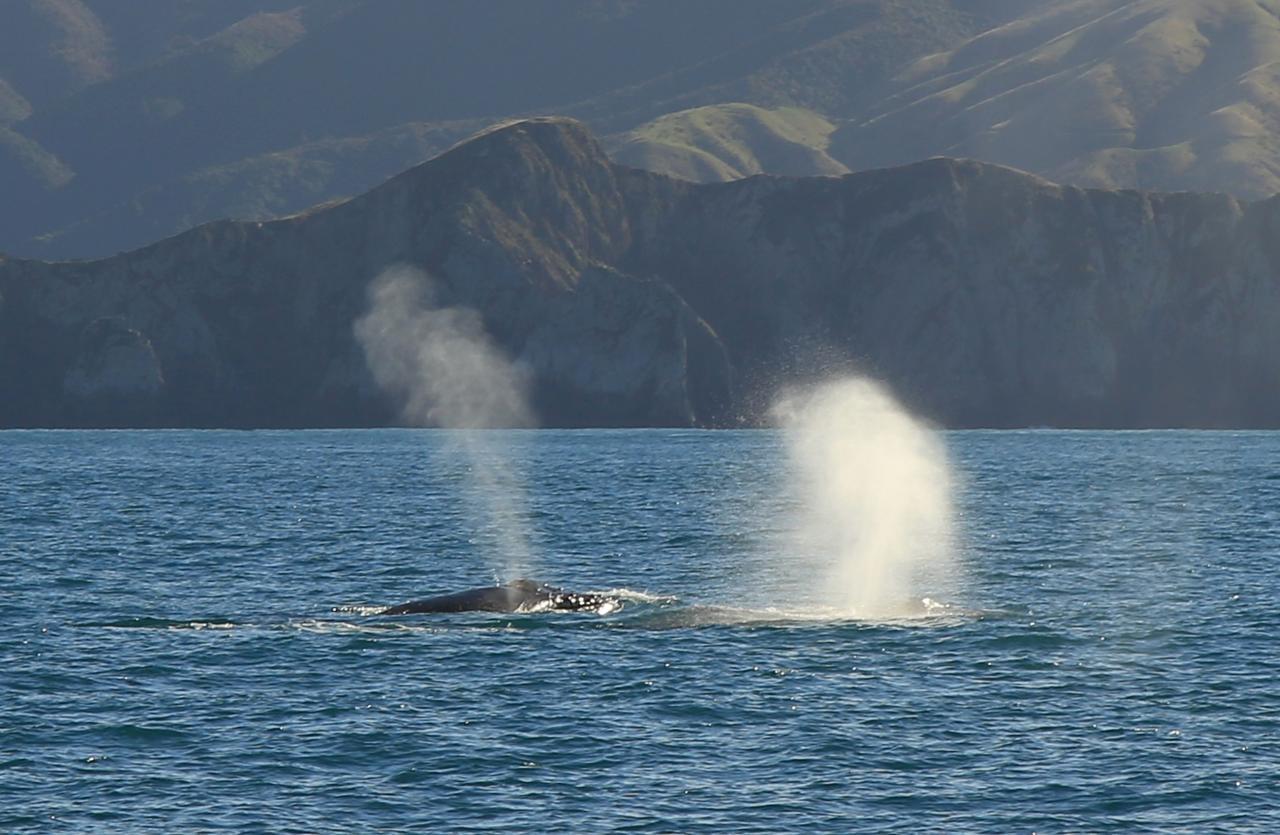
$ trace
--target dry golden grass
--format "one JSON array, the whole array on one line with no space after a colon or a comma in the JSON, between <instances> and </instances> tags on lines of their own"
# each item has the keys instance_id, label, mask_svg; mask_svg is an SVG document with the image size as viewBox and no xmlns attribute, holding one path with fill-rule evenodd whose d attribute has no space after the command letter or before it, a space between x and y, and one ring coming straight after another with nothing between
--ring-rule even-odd
<instances>
[{"instance_id":1,"label":"dry golden grass","mask_svg":"<svg viewBox=\"0 0 1280 835\"><path fill-rule=\"evenodd\" d=\"M662 116L628 132L609 137L608 144L614 158L622 163L696 181L726 181L764 172L795 175L839 175L848 170L825 153L834 125L819 114L801 108L787 107L770 110L740 102L691 109Z\"/></svg>"},{"instance_id":2,"label":"dry golden grass","mask_svg":"<svg viewBox=\"0 0 1280 835\"><path fill-rule=\"evenodd\" d=\"M1075 0L984 33L953 50L926 57L899 73L893 94L868 113L844 126L833 139L833 154L855 168L891 164L934 155L972 156L1037 172L1052 179L1096 186L1228 191L1247 196L1266 196L1280 189L1280 0Z\"/></svg>"}]
</instances>

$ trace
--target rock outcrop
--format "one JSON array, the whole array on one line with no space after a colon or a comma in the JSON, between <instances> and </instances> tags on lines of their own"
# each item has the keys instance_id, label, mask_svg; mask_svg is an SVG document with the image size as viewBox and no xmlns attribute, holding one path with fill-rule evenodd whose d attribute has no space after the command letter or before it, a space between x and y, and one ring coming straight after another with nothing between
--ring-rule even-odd
<instances>
[{"instance_id":1,"label":"rock outcrop","mask_svg":"<svg viewBox=\"0 0 1280 835\"><path fill-rule=\"evenodd\" d=\"M365 309L367 286L387 267L405 263L433 276L442 305L475 308L495 343L530 374L535 409L545 425L683 425L752 423L779 384L854 367L881 378L928 417L954 426L1280 426L1280 201L1248 203L1220 195L1162 194L1063 187L1007 168L946 158L839 178L753 178L705 186L616 166L576 121L539 118L493 129L351 201L267 223L215 222L131 253L92 262L50 263L0 259L0 425L318 426L387 424L396 420L395 406L374 384L351 326Z\"/></svg>"},{"instance_id":2,"label":"rock outcrop","mask_svg":"<svg viewBox=\"0 0 1280 835\"><path fill-rule=\"evenodd\" d=\"M63 379L62 396L67 416L72 422L100 426L134 426L161 423L164 419L164 376L153 346L144 335L130 328L119 318L103 318L92 321L81 335L79 347Z\"/></svg>"}]
</instances>

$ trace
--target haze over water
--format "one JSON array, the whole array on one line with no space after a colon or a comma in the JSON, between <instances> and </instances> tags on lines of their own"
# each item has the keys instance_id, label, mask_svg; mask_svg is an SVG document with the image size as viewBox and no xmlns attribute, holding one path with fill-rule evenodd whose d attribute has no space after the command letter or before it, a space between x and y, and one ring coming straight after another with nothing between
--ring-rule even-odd
<instances>
[{"instance_id":1,"label":"haze over water","mask_svg":"<svg viewBox=\"0 0 1280 835\"><path fill-rule=\"evenodd\" d=\"M6 584L0 621L0 831L239 829L297 832L410 828L582 831L1274 831L1280 828L1280 705L1274 691L1280 668L1280 435L1269 433L972 432L942 436L956 479L957 571L936 606L912 618L862 619L811 612L779 596L791 556L785 543L803 496L778 486L790 463L783 432L509 431L475 455L501 454L526 492L523 513L536 577L576 589L631 589L626 608L612 617L475 615L387 619L366 612L416 596L491 582L499 534L476 518L472 466L448 431L391 430L312 432L0 432L0 573Z\"/></svg>"}]
</instances>

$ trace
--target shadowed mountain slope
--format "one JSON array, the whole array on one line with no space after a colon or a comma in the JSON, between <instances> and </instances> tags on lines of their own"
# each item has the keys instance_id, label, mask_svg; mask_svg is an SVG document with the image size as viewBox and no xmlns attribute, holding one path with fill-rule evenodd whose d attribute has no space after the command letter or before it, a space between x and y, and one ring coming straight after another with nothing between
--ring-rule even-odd
<instances>
[{"instance_id":1,"label":"shadowed mountain slope","mask_svg":"<svg viewBox=\"0 0 1280 835\"><path fill-rule=\"evenodd\" d=\"M265 426L381 424L394 420L395 404L375 389L352 333L353 321L365 310L368 283L388 267L407 263L426 270L437 282L441 303L480 309L492 335L534 374L536 410L548 424L685 424L712 419L727 404L730 372L719 340L667 285L613 269L631 243L631 230L615 170L586 131L570 122L527 122L483 135L348 202L269 223L216 222L131 253L95 262L47 263L13 260L0 263L0 425L199 425Z\"/></svg>"},{"instance_id":2,"label":"shadowed mountain slope","mask_svg":"<svg viewBox=\"0 0 1280 835\"><path fill-rule=\"evenodd\" d=\"M954 45L1008 12L1004 0L708 0L692 4L674 0L444 1L396 0L137 0L18 0L0 6L0 40L7 31L24 46L0 59L0 122L17 136L0 145L0 176L13 171L0 225L0 250L59 259L109 254L220 216L267 216L358 193L497 119L546 112L576 113L604 133L626 132L665 114L700 106L743 102L776 111L801 106L844 118L905 60ZM94 35L66 53L67 38L51 29L15 25L50 6L73 10ZM828 167L820 152L795 143L792 154L777 154L774 130L724 137L732 145L759 135L763 145L741 149L759 164L805 155ZM66 76L46 93L28 90L28 79ZM52 164L66 174L52 179L44 173Z\"/></svg>"},{"instance_id":3,"label":"shadowed mountain slope","mask_svg":"<svg viewBox=\"0 0 1280 835\"><path fill-rule=\"evenodd\" d=\"M0 425L369 425L394 421L395 404L375 388L351 332L371 281L389 266L408 263L434 276L442 304L475 308L499 346L531 373L535 410L547 425L673 425L755 422L778 386L856 366L883 378L912 405L947 425L1280 426L1280 203L1246 203L1225 196L1102 191L1060 186L999 166L942 159L837 178L753 178L703 186L615 165L581 124L563 118L517 122L483 134L355 199L277 221L210 224L131 253L93 262L0 261Z\"/></svg>"},{"instance_id":4,"label":"shadowed mountain slope","mask_svg":"<svg viewBox=\"0 0 1280 835\"><path fill-rule=\"evenodd\" d=\"M70 93L111 77L115 69L115 54L108 29L84 0L9 0L0 15L0 89L20 97L27 109L42 107Z\"/></svg>"},{"instance_id":5,"label":"shadowed mountain slope","mask_svg":"<svg viewBox=\"0 0 1280 835\"><path fill-rule=\"evenodd\" d=\"M394 0L13 0L0 8L0 250L35 257L62 258L107 255L218 217L266 218L359 193L498 119L547 112L569 113L592 125L621 162L691 179L717 181L758 173L806 175L898 165L937 155L975 158L1032 171L1057 182L1108 188L1221 191L1256 200L1280 189L1280 75L1280 0L736 0L559 0L545 3Z\"/></svg>"}]
</instances>

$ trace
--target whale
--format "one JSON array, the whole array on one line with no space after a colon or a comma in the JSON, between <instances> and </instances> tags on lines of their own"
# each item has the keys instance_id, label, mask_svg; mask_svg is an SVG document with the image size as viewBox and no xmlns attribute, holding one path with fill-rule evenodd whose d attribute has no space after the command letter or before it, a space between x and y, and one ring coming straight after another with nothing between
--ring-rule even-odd
<instances>
[{"instance_id":1,"label":"whale","mask_svg":"<svg viewBox=\"0 0 1280 835\"><path fill-rule=\"evenodd\" d=\"M528 613L551 611L568 611L606 614L622 609L622 600L605 594L575 592L527 579L519 579L497 585L477 588L410 601L389 607L379 612L380 615L399 615L467 612Z\"/></svg>"}]
</instances>

